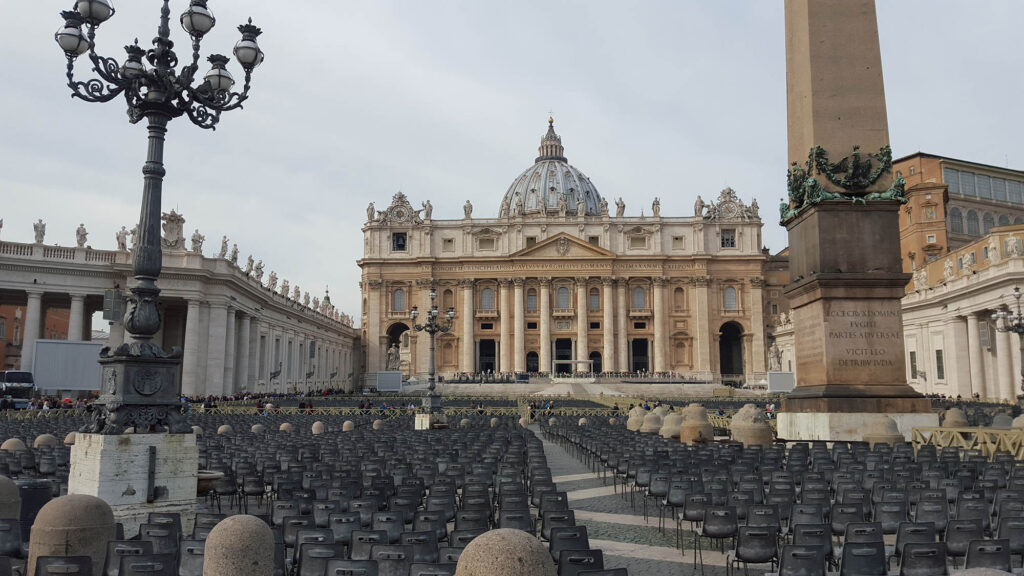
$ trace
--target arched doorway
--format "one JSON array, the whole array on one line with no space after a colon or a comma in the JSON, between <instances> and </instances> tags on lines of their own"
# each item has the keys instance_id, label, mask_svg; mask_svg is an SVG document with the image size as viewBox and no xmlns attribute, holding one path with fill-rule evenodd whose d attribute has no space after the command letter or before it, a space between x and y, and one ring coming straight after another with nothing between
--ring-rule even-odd
<instances>
[{"instance_id":1,"label":"arched doorway","mask_svg":"<svg viewBox=\"0 0 1024 576\"><path fill-rule=\"evenodd\" d=\"M589 354L589 358L591 361L591 371L595 374L600 374L603 370L601 353L594 351Z\"/></svg>"},{"instance_id":2,"label":"arched doorway","mask_svg":"<svg viewBox=\"0 0 1024 576\"><path fill-rule=\"evenodd\" d=\"M410 350L408 334L409 328L406 324L400 322L394 324L388 328L387 333L388 340L387 349L384 351L383 364L385 370L395 370L400 369L403 359L408 364ZM389 364L392 357L392 347L398 352L396 361L398 365L393 365Z\"/></svg>"},{"instance_id":3,"label":"arched doorway","mask_svg":"<svg viewBox=\"0 0 1024 576\"><path fill-rule=\"evenodd\" d=\"M719 346L720 374L724 376L731 375L744 375L743 348L742 340L743 334L743 327L734 322L727 322L721 326L720 331Z\"/></svg>"},{"instance_id":4,"label":"arched doorway","mask_svg":"<svg viewBox=\"0 0 1024 576\"><path fill-rule=\"evenodd\" d=\"M531 373L535 373L539 372L539 357L537 352L532 351L527 353L526 358L526 368L527 372Z\"/></svg>"}]
</instances>

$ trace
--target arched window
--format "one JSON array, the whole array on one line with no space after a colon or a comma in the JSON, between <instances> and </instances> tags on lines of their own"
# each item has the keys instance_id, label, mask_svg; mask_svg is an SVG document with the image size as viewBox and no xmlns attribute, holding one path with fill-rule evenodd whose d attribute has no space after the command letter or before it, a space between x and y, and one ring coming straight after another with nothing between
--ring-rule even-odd
<instances>
[{"instance_id":1,"label":"arched window","mask_svg":"<svg viewBox=\"0 0 1024 576\"><path fill-rule=\"evenodd\" d=\"M737 292L735 288L731 286L726 286L723 294L724 310L738 310L737 296Z\"/></svg>"},{"instance_id":2,"label":"arched window","mask_svg":"<svg viewBox=\"0 0 1024 576\"><path fill-rule=\"evenodd\" d=\"M527 310L532 312L537 311L538 307L537 294L537 290L532 288L527 291L526 304Z\"/></svg>"},{"instance_id":3,"label":"arched window","mask_svg":"<svg viewBox=\"0 0 1024 576\"><path fill-rule=\"evenodd\" d=\"M978 214L973 210L968 210L966 218L966 231L968 235L975 236L980 236L980 227Z\"/></svg>"},{"instance_id":4,"label":"arched window","mask_svg":"<svg viewBox=\"0 0 1024 576\"><path fill-rule=\"evenodd\" d=\"M454 292L450 289L446 289L443 294L442 299L442 305L444 310L446 311L450 308L454 308Z\"/></svg>"},{"instance_id":5,"label":"arched window","mask_svg":"<svg viewBox=\"0 0 1024 576\"><path fill-rule=\"evenodd\" d=\"M681 310L685 309L685 294L683 288L678 287L673 290L673 306L675 310Z\"/></svg>"},{"instance_id":6,"label":"arched window","mask_svg":"<svg viewBox=\"0 0 1024 576\"><path fill-rule=\"evenodd\" d=\"M983 219L983 234L987 235L990 231L995 225L995 219L991 213L985 213Z\"/></svg>"},{"instance_id":7,"label":"arched window","mask_svg":"<svg viewBox=\"0 0 1024 576\"><path fill-rule=\"evenodd\" d=\"M999 216L998 221L998 226L1002 227L1005 226L1009 226L1010 224L1010 220L1008 215L1003 214Z\"/></svg>"},{"instance_id":8,"label":"arched window","mask_svg":"<svg viewBox=\"0 0 1024 576\"><path fill-rule=\"evenodd\" d=\"M570 308L570 294L568 288L563 286L557 289L556 304L556 308L562 309L566 309Z\"/></svg>"},{"instance_id":9,"label":"arched window","mask_svg":"<svg viewBox=\"0 0 1024 576\"><path fill-rule=\"evenodd\" d=\"M600 309L600 296L598 288L591 288L589 292L588 301L588 307L590 311L596 311Z\"/></svg>"},{"instance_id":10,"label":"arched window","mask_svg":"<svg viewBox=\"0 0 1024 576\"><path fill-rule=\"evenodd\" d=\"M397 311L405 311L405 293L403 289L396 289L393 293L392 310Z\"/></svg>"},{"instance_id":11,"label":"arched window","mask_svg":"<svg viewBox=\"0 0 1024 576\"><path fill-rule=\"evenodd\" d=\"M482 310L495 310L494 291L490 288L485 288L481 291L480 302L480 306Z\"/></svg>"},{"instance_id":12,"label":"arched window","mask_svg":"<svg viewBox=\"0 0 1024 576\"><path fill-rule=\"evenodd\" d=\"M632 294L632 309L642 309L646 308L646 292L644 288L640 286L638 286L633 289Z\"/></svg>"},{"instance_id":13,"label":"arched window","mask_svg":"<svg viewBox=\"0 0 1024 576\"><path fill-rule=\"evenodd\" d=\"M948 216L950 231L955 234L964 234L964 225L962 211L958 208L955 207L950 209Z\"/></svg>"}]
</instances>

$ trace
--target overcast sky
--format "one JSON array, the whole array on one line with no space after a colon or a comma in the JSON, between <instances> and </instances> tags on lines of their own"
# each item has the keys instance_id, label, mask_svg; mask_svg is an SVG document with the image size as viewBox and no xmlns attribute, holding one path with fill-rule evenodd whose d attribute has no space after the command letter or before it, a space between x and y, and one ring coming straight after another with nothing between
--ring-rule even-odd
<instances>
[{"instance_id":1,"label":"overcast sky","mask_svg":"<svg viewBox=\"0 0 1024 576\"><path fill-rule=\"evenodd\" d=\"M511 179L532 164L550 109L570 162L589 176L605 198L623 197L631 216L659 196L665 216L690 216L696 194L712 199L726 185L763 206L765 244L774 252L787 244L774 208L785 193L786 129L783 3L779 0L492 2L487 1L209 0L218 23L204 42L203 53L229 53L238 36L235 26L250 15L261 28L266 61L256 72L246 109L225 114L216 132L201 130L182 118L172 122L167 136L164 211L175 208L186 217L186 237L197 227L207 236L206 254L215 254L222 234L237 242L242 260L251 253L281 277L320 297L328 284L335 304L358 319L358 260L367 202L384 208L398 189L416 206L430 198L436 219L460 218L464 201L472 200L476 217L494 217ZM115 231L138 220L146 135L144 126L128 124L123 99L100 105L71 99L65 83L65 59L52 37L70 0L5 2L0 27L3 79L0 97L0 239L32 242L32 222L41 217L48 224L46 242L73 246L75 227L84 221L94 248L115 248ZM1021 96L1024 92L1024 51L1019 42L1024 1L878 0L878 11L891 141L897 157L920 150L994 165L1024 168ZM145 47L156 33L159 0L115 0L117 14L97 31L98 51L122 59L124 46L137 36ZM172 35L184 60L189 41L176 20L188 2L172 1ZM81 59L77 78L86 78L88 60ZM229 68L241 81L241 70L233 60Z\"/></svg>"}]
</instances>

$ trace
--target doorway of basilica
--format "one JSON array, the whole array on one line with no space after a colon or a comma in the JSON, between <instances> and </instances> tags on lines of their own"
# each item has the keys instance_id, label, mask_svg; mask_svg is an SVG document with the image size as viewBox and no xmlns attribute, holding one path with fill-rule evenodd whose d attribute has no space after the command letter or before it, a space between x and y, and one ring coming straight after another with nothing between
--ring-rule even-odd
<instances>
[{"instance_id":1,"label":"doorway of basilica","mask_svg":"<svg viewBox=\"0 0 1024 576\"><path fill-rule=\"evenodd\" d=\"M568 338L559 338L555 340L555 352L554 359L557 361L573 361L573 348L572 339ZM555 374L571 374L573 371L573 365L570 363L555 363Z\"/></svg>"},{"instance_id":2,"label":"doorway of basilica","mask_svg":"<svg viewBox=\"0 0 1024 576\"><path fill-rule=\"evenodd\" d=\"M647 339L642 339L638 338L631 341L631 372L647 372L650 370L649 349L649 343Z\"/></svg>"},{"instance_id":3,"label":"doorway of basilica","mask_svg":"<svg viewBox=\"0 0 1024 576\"><path fill-rule=\"evenodd\" d=\"M479 372L492 372L497 371L497 346L495 340L491 339L481 339L479 342Z\"/></svg>"}]
</instances>

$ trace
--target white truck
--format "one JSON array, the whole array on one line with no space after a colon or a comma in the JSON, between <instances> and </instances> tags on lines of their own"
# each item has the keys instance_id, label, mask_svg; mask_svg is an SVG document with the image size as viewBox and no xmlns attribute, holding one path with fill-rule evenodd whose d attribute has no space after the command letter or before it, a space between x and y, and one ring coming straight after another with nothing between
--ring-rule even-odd
<instances>
[{"instance_id":1,"label":"white truck","mask_svg":"<svg viewBox=\"0 0 1024 576\"><path fill-rule=\"evenodd\" d=\"M100 342L56 340L36 340L32 371L36 390L45 395L60 395L64 397L74 397L99 390L101 386L102 370L98 362L100 351L105 344Z\"/></svg>"}]
</instances>

